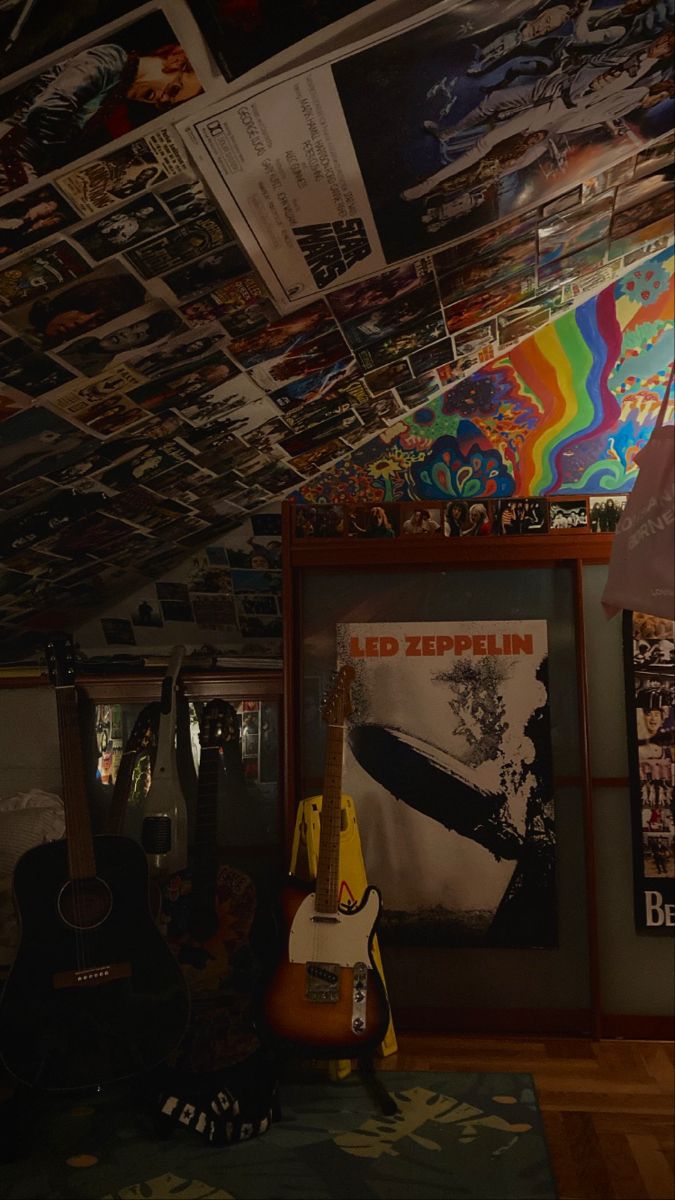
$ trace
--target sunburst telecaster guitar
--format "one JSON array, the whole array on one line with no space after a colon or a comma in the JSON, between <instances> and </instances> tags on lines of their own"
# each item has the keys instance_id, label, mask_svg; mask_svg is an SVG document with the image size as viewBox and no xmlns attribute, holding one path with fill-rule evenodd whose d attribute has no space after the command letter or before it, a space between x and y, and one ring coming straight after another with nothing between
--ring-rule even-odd
<instances>
[{"instance_id":1,"label":"sunburst telecaster guitar","mask_svg":"<svg viewBox=\"0 0 675 1200\"><path fill-rule=\"evenodd\" d=\"M372 946L381 907L380 895L375 887L367 887L359 907L347 912L339 906L340 873L341 786L345 720L351 711L350 688L354 675L353 667L343 667L322 709L328 727L317 873L314 890L309 893L305 884L292 878L282 894L282 912L288 931L288 950L275 970L263 1002L260 1025L276 1044L306 1051L313 1057L343 1058L367 1056L380 1043L386 1031L389 1017L385 988L373 961Z\"/></svg>"}]
</instances>

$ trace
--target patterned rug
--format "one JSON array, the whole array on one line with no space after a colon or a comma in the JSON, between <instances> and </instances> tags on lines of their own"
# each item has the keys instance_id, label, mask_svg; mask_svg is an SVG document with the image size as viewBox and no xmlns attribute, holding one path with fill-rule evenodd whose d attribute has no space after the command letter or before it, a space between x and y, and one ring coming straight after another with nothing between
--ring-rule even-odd
<instances>
[{"instance_id":1,"label":"patterned rug","mask_svg":"<svg viewBox=\"0 0 675 1200\"><path fill-rule=\"evenodd\" d=\"M6 1200L68 1200L316 1200L352 1197L366 1200L548 1200L557 1196L531 1076L524 1074L487 1074L381 1071L379 1077L396 1100L400 1111L390 1118L381 1115L357 1074L337 1082L317 1074L304 1082L283 1083L281 1091L282 1116L262 1135L242 1143L214 1149L192 1131L178 1130L165 1142L154 1133L151 1113L134 1104L129 1094L108 1092L76 1102L64 1097L41 1104L27 1155L0 1168L0 1196Z\"/></svg>"}]
</instances>

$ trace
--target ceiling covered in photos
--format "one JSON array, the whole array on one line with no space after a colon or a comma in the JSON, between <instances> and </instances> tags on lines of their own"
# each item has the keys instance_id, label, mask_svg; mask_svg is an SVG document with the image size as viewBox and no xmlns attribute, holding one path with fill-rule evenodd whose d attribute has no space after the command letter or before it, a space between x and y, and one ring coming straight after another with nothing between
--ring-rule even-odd
<instances>
[{"instance_id":1,"label":"ceiling covered in photos","mask_svg":"<svg viewBox=\"0 0 675 1200\"><path fill-rule=\"evenodd\" d=\"M567 4L505 0L500 26L480 0L442 6L448 25L444 71L437 26L415 25L369 47L373 72L348 53L333 72L344 126L370 216L348 227L315 207L314 233L270 242L259 200L280 184L267 167L245 218L236 188L249 176L216 178L213 153L196 150L194 127L251 80L257 59L284 50L284 32L266 2L89 0L64 14L37 0L2 6L0 32L5 49L0 107L0 633L10 658L20 636L138 590L141 581L160 579L197 550L250 526L251 517L284 497L330 500L630 491L636 475L635 455L652 430L672 361L673 108L671 3L573 1ZM389 4L298 3L293 38L344 17L343 41L358 37L360 15L386 23ZM294 166L286 185L311 195L323 168L314 133L305 138L309 176L292 147L271 147ZM194 18L201 22L217 61L209 53ZM463 37L471 53L451 53Z\"/></svg>"}]
</instances>

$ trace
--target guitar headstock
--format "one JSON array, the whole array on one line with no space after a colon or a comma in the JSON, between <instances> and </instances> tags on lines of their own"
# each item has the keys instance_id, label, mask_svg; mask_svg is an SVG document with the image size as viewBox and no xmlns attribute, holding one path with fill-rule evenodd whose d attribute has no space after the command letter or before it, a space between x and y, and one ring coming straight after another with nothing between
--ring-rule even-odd
<instances>
[{"instance_id":1,"label":"guitar headstock","mask_svg":"<svg viewBox=\"0 0 675 1200\"><path fill-rule=\"evenodd\" d=\"M144 707L136 718L130 735L125 746L125 752L138 753L142 751L154 751L157 747L160 706L159 702L152 702Z\"/></svg>"},{"instance_id":2,"label":"guitar headstock","mask_svg":"<svg viewBox=\"0 0 675 1200\"><path fill-rule=\"evenodd\" d=\"M334 681L322 702L322 717L328 724L343 724L352 711L350 690L355 676L355 668L350 665L344 665L336 674Z\"/></svg>"},{"instance_id":3,"label":"guitar headstock","mask_svg":"<svg viewBox=\"0 0 675 1200\"><path fill-rule=\"evenodd\" d=\"M238 717L235 709L227 702L219 699L215 699L208 702L205 706L200 719L199 732L200 747L205 748L220 748L228 744L239 741L240 735Z\"/></svg>"},{"instance_id":4,"label":"guitar headstock","mask_svg":"<svg viewBox=\"0 0 675 1200\"><path fill-rule=\"evenodd\" d=\"M71 636L66 633L52 636L46 643L46 658L50 682L56 687L74 686L75 676L74 645Z\"/></svg>"}]
</instances>

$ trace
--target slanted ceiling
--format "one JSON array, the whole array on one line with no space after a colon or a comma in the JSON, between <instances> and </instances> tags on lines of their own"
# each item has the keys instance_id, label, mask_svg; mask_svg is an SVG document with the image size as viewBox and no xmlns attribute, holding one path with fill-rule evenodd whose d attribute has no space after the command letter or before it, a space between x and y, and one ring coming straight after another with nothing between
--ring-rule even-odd
<instances>
[{"instance_id":1,"label":"slanted ceiling","mask_svg":"<svg viewBox=\"0 0 675 1200\"><path fill-rule=\"evenodd\" d=\"M451 245L453 224L434 202L424 202L435 250L281 314L178 133L174 121L223 85L223 58L216 69L185 4L179 34L197 72L184 96L151 119L118 93L51 155L39 156L25 116L84 49L115 43L136 56L178 39L177 1L140 6L91 2L79 24L70 13L38 35L30 4L24 27L2 14L3 35L14 32L0 108L0 629L4 658L17 658L51 625L75 627L92 614L116 613L120 597L140 594L184 560L205 567L199 552L210 546L212 565L231 569L281 497L333 502L481 496L627 493L636 479L635 455L649 438L672 364L672 165L670 60L655 58L650 79L660 118L646 128L624 104L620 159L607 170L593 171L617 133L617 118L595 127L592 139L568 132L565 145L583 144L557 195L540 203L535 179L526 206ZM596 73L629 58L639 31L641 44L664 33L668 5L631 4L610 27L610 4L569 5L572 38L574 9L591 10L608 33L597 52ZM163 628L168 643L183 640L169 614ZM577 71L579 60L561 58L556 71ZM212 615L202 640L219 642ZM122 23L99 35L103 14ZM557 5L557 34L568 29Z\"/></svg>"}]
</instances>

